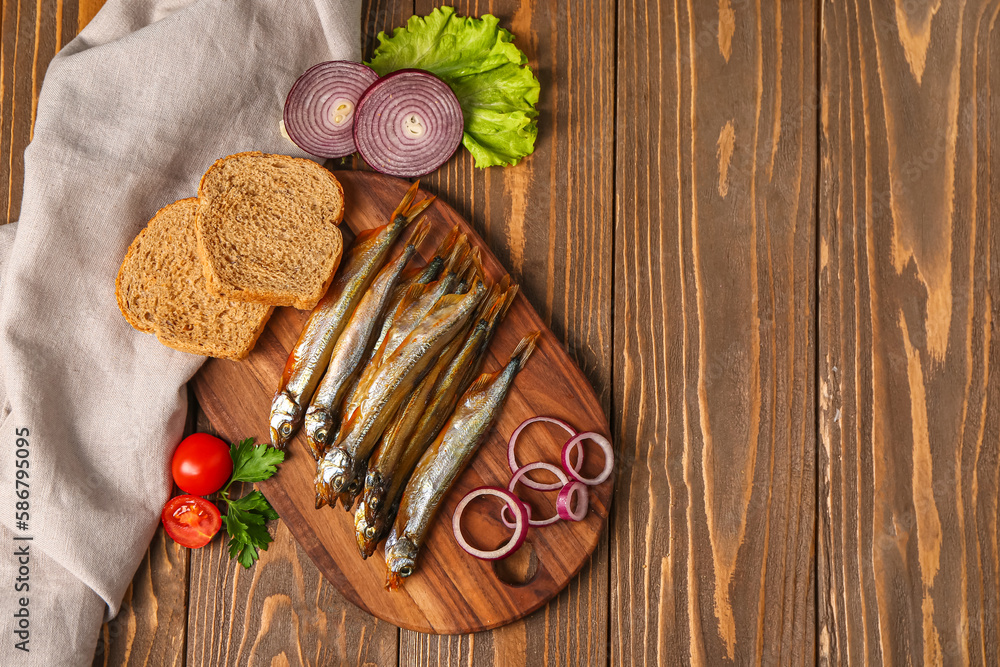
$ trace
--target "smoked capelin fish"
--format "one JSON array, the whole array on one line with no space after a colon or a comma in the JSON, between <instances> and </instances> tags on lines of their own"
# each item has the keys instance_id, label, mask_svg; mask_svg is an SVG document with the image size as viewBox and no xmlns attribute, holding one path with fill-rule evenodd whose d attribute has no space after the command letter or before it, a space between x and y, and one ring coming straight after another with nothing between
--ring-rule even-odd
<instances>
[{"instance_id":1,"label":"smoked capelin fish","mask_svg":"<svg viewBox=\"0 0 1000 667\"><path fill-rule=\"evenodd\" d=\"M452 345L460 345L454 359L448 361L445 354L427 375L404 409L408 411L418 402L421 406L418 425L407 439L397 438L405 432L400 413L387 431L372 457L367 470L364 493L355 515L356 542L363 559L373 554L377 545L386 535L394 520L403 488L417 462L452 412L459 397L478 374L492 336L517 293L517 286L510 287L509 275L494 287L480 306L480 312L470 320L466 336L454 340ZM423 394L430 380L435 380L429 398Z\"/></svg>"},{"instance_id":2,"label":"smoked capelin fish","mask_svg":"<svg viewBox=\"0 0 1000 667\"><path fill-rule=\"evenodd\" d=\"M386 339L389 331L393 332L392 342L394 352L396 342L401 342L419 322L405 317L397 326L393 327L393 319L397 310L412 314L413 307L419 307L421 313L426 314L434 305L434 301L413 306L411 302L420 300L421 296L430 294L435 300L458 282L457 272L467 269L467 243L462 234L456 246L454 235L447 245L451 252L447 265L441 270L442 275L439 281L430 282L436 276L436 272L426 271L418 276L415 282L407 288L407 293L397 301L392 313L386 317L386 324L380 337L378 346L371 354L370 359L349 391L340 412L340 429L334 441L339 442L344 436L351 418L367 395L367 391L381 368L384 357L392 355L386 352L391 342ZM355 460L337 455L331 455L331 463L338 469L348 470L347 478L359 480L357 484L338 494L328 494L326 485L316 484L315 508L320 508L334 500L354 499L360 492L366 469ZM420 289L421 284L427 289Z\"/></svg>"},{"instance_id":3,"label":"smoked capelin fish","mask_svg":"<svg viewBox=\"0 0 1000 667\"><path fill-rule=\"evenodd\" d=\"M433 257L423 266L404 270L396 287L380 318L377 328L379 333L371 347L362 371L369 371L371 366L377 367L384 351L382 344L393 322L394 316L401 302L413 285L428 285L438 280L442 274L450 271L456 249L456 243L459 237L459 230L456 225L445 238L437 249ZM359 398L363 396L365 386L370 383L370 373L362 384L360 373L342 405L342 414L349 418L357 404L351 404L352 398ZM354 393L360 382L363 390L360 395L356 397ZM346 422L346 418L340 421Z\"/></svg>"},{"instance_id":4,"label":"smoked capelin fish","mask_svg":"<svg viewBox=\"0 0 1000 667\"><path fill-rule=\"evenodd\" d=\"M486 437L500 412L515 378L534 350L540 332L533 332L521 340L507 364L497 372L482 374L462 397L444 428L421 457L413 474L405 488L394 524L385 544L386 563L388 569L386 589L395 590L403 579L414 572L420 548L444 497Z\"/></svg>"},{"instance_id":5,"label":"smoked capelin fish","mask_svg":"<svg viewBox=\"0 0 1000 667\"><path fill-rule=\"evenodd\" d=\"M469 266L467 239L462 234L453 244L446 264L437 280L425 283L420 282L409 286L394 305L390 304L391 311L386 317L375 348L342 409L340 430L332 441L340 441L345 433L344 429L365 397L384 360L388 358L434 305L441 296L449 293Z\"/></svg>"},{"instance_id":6,"label":"smoked capelin fish","mask_svg":"<svg viewBox=\"0 0 1000 667\"><path fill-rule=\"evenodd\" d=\"M356 472L356 479L361 479L363 470L368 469L368 475L364 476L366 483L373 469L386 470L399 464L401 471L397 478L400 483L406 480L424 449L429 442L417 443L410 437L420 420L440 377L448 368L450 363L466 338L466 332L472 325L471 319L466 328L446 348L402 408L398 411L373 452L369 464ZM354 522L361 557L366 558L374 552L376 543L384 537L396 513L383 507L376 521L373 511L370 526L365 518L369 513L362 498L355 515ZM394 499L400 490L398 484L392 487L391 495ZM492 300L493 289L482 304L485 305ZM379 476L388 485L390 474L386 472L385 477ZM355 489L360 490L359 485L352 485ZM337 497L342 500L344 494Z\"/></svg>"},{"instance_id":7,"label":"smoked capelin fish","mask_svg":"<svg viewBox=\"0 0 1000 667\"><path fill-rule=\"evenodd\" d=\"M388 321L408 288L414 284L427 284L436 280L443 268L447 255L438 253L423 267L408 275L408 271L404 271L392 302L388 305L386 319ZM372 361L378 352L384 332L373 346L368 359L361 370L356 374L345 393L345 399L340 407L338 418L340 424L346 423L364 394L364 387L370 384ZM359 385L363 387L359 393L358 389Z\"/></svg>"},{"instance_id":8,"label":"smoked capelin fish","mask_svg":"<svg viewBox=\"0 0 1000 667\"><path fill-rule=\"evenodd\" d=\"M349 488L336 495L333 502L329 503L332 505L338 500L342 507L346 512L351 513L356 501L360 495L360 489L352 485ZM364 471L367 467L368 463L368 458L355 462L356 474L363 475Z\"/></svg>"},{"instance_id":9,"label":"smoked capelin fish","mask_svg":"<svg viewBox=\"0 0 1000 667\"><path fill-rule=\"evenodd\" d=\"M516 286L503 292L510 279L505 277L504 282L494 289L483 305L482 314L476 318L458 353L435 384L431 399L427 403L416 429L407 442L392 469L384 459L377 459L374 453L366 475L364 493L355 515L356 539L363 559L374 553L378 542L386 536L396 516L402 491L419 459L438 433L439 428L452 413L458 398L477 375L492 335L517 291ZM379 449L386 444L384 438Z\"/></svg>"},{"instance_id":10,"label":"smoked capelin fish","mask_svg":"<svg viewBox=\"0 0 1000 667\"><path fill-rule=\"evenodd\" d=\"M421 381L419 385L396 415L387 429L373 454L365 478L365 486L364 497L369 506L369 511L374 512L379 506L390 477L405 450L413 441L412 436L423 414L438 379L443 373L459 348L463 336L451 342Z\"/></svg>"},{"instance_id":11,"label":"smoked capelin fish","mask_svg":"<svg viewBox=\"0 0 1000 667\"><path fill-rule=\"evenodd\" d=\"M438 280L426 285L413 285L401 299L393 315L386 332L381 341L380 349L375 360L380 366L382 360L389 358L435 306L443 295L453 293L472 268L472 256L469 251L467 239L463 236L456 243L453 254Z\"/></svg>"},{"instance_id":12,"label":"smoked capelin fish","mask_svg":"<svg viewBox=\"0 0 1000 667\"><path fill-rule=\"evenodd\" d=\"M484 296L486 289L482 280L478 280L470 293L461 295L449 294L440 297L428 313L398 347L382 364L366 391L366 395L347 423L342 428L338 440L319 463L315 482L317 495L324 494L327 502L343 491L349 490L356 493L363 481L355 465L357 461L368 457L395 413L415 388L436 357L451 341L463 327Z\"/></svg>"},{"instance_id":13,"label":"smoked capelin fish","mask_svg":"<svg viewBox=\"0 0 1000 667\"><path fill-rule=\"evenodd\" d=\"M365 545L376 538L378 509L385 509L380 504L389 487L394 472L399 468L397 478L408 477L427 443L418 443L411 437L418 424L430 397L439 379L463 344L465 334L456 337L445 349L405 404L397 413L372 455L364 478L365 486L362 501L365 525L357 535L359 549L365 559L371 550ZM356 531L357 533L359 516L355 516ZM374 501L377 505L369 506Z\"/></svg>"},{"instance_id":14,"label":"smoked capelin fish","mask_svg":"<svg viewBox=\"0 0 1000 667\"><path fill-rule=\"evenodd\" d=\"M380 333L374 343L371 353L373 359L379 350L386 335L393 322L393 317L400 303L412 285L417 284L429 284L437 280L443 272L447 273L451 268L452 258L456 251L456 243L459 237L459 231L456 225L445 238L433 256L424 267L415 267L404 272L383 315L379 328Z\"/></svg>"},{"instance_id":15,"label":"smoked capelin fish","mask_svg":"<svg viewBox=\"0 0 1000 667\"><path fill-rule=\"evenodd\" d=\"M364 499L362 498L355 512L355 530L358 549L362 559L366 559L373 554L377 544L377 540L381 538L379 528L384 527L384 523L380 526L376 522L369 522L366 516L367 513Z\"/></svg>"},{"instance_id":16,"label":"smoked capelin fish","mask_svg":"<svg viewBox=\"0 0 1000 667\"><path fill-rule=\"evenodd\" d=\"M505 276L485 300L479 314L473 320L472 325L453 358L447 361L447 366L439 373L432 390L427 397L421 397L423 406L417 422L408 433L406 441L396 444L407 450L415 450L418 457L433 440L453 410L458 399L477 376L492 338L518 291L517 285L511 286L509 276ZM412 462L408 468L399 463L407 457L390 449L382 450L383 443L373 459L365 479L364 500L368 525L376 525L378 511L382 509L387 499L390 503L394 500L389 488L395 475L408 477L417 460L411 456Z\"/></svg>"},{"instance_id":17,"label":"smoked capelin fish","mask_svg":"<svg viewBox=\"0 0 1000 667\"><path fill-rule=\"evenodd\" d=\"M275 447L283 448L294 434L301 421L305 407L329 361L334 346L351 314L388 256L389 250L402 233L403 229L417 218L435 198L429 197L417 203L413 203L419 183L414 183L394 212L388 224L359 234L338 270L338 274L310 316L287 360L277 392L273 400L269 420L271 442Z\"/></svg>"},{"instance_id":18,"label":"smoked capelin fish","mask_svg":"<svg viewBox=\"0 0 1000 667\"><path fill-rule=\"evenodd\" d=\"M325 452L328 434L331 430L340 404L369 346L381 314L392 295L401 274L429 231L429 224L425 220L414 230L402 251L380 271L356 307L334 346L327 369L315 391L304 418L307 442L316 460Z\"/></svg>"}]
</instances>

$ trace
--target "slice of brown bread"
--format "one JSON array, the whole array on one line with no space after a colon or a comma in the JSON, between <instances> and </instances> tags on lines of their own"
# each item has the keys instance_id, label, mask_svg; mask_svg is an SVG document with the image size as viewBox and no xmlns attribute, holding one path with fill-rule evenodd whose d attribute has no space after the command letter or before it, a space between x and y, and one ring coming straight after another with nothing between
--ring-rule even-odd
<instances>
[{"instance_id":1,"label":"slice of brown bread","mask_svg":"<svg viewBox=\"0 0 1000 667\"><path fill-rule=\"evenodd\" d=\"M338 225L343 215L344 201L342 187L330 172L311 160L251 152L232 155L216 161L203 176L199 187L197 225L198 250L212 290L231 299L312 309L324 294L340 261L343 243Z\"/></svg>"},{"instance_id":2,"label":"slice of brown bread","mask_svg":"<svg viewBox=\"0 0 1000 667\"><path fill-rule=\"evenodd\" d=\"M188 198L173 203L159 210L129 247L116 280L116 295L121 312L133 327L146 333L154 333L160 342L175 349L195 354L239 360L247 356L261 333L272 310L270 306L229 300L210 292L197 251L195 224L198 199Z\"/></svg>"},{"instance_id":3,"label":"slice of brown bread","mask_svg":"<svg viewBox=\"0 0 1000 667\"><path fill-rule=\"evenodd\" d=\"M143 268L145 264L156 259L153 255L157 244L146 239L150 228L146 226L134 239L127 252L116 279L116 297L119 308L124 317L132 327L143 333L154 333L153 310L155 299L143 282L148 273Z\"/></svg>"}]
</instances>

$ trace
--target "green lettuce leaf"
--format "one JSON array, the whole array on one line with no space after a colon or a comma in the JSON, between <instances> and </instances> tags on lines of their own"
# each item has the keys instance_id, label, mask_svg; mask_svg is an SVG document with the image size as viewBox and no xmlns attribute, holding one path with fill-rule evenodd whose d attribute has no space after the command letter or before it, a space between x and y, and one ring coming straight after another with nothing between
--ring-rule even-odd
<instances>
[{"instance_id":1,"label":"green lettuce leaf","mask_svg":"<svg viewBox=\"0 0 1000 667\"><path fill-rule=\"evenodd\" d=\"M498 18L488 14L480 18L459 17L453 7L439 7L425 17L412 16L405 27L395 29L390 38L383 32L378 35L379 43L369 64L381 77L398 69L415 68L429 71L447 83L455 93L463 111L464 127L463 143L475 158L475 166L514 165L523 157L533 152L537 131L539 83L527 63L527 58L513 43L513 34L499 26Z\"/></svg>"}]
</instances>

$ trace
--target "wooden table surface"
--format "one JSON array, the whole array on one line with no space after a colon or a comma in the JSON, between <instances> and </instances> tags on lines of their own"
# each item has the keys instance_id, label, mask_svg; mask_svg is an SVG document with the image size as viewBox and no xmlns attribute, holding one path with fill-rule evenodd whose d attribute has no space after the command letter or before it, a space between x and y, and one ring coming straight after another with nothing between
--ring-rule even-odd
<instances>
[{"instance_id":1,"label":"wooden table surface","mask_svg":"<svg viewBox=\"0 0 1000 667\"><path fill-rule=\"evenodd\" d=\"M543 85L537 152L516 168L476 170L464 150L425 182L472 221L592 381L610 418L619 455L612 518L592 561L562 594L537 613L508 627L476 635L439 637L399 630L358 611L325 582L279 521L273 546L250 572L231 564L220 542L191 553L158 533L116 619L104 627L94 664L244 665L411 664L497 665L802 664L999 664L1000 558L997 499L1000 482L1000 348L992 340L1000 235L991 226L999 205L1000 167L990 147L1000 128L992 100L994 45L1000 49L997 2L694 0L495 0L456 3L463 13L493 12L517 35ZM18 219L22 166L40 84L49 60L94 14L103 0L3 0L0 87L0 204L9 220ZM362 45L369 55L377 30L400 25L412 12L427 13L431 1L365 0Z\"/></svg>"}]
</instances>

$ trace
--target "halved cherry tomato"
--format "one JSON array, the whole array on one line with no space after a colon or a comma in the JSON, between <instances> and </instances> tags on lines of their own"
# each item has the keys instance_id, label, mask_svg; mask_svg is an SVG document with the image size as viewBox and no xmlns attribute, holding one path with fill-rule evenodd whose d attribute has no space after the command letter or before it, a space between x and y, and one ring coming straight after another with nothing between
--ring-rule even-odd
<instances>
[{"instance_id":1,"label":"halved cherry tomato","mask_svg":"<svg viewBox=\"0 0 1000 667\"><path fill-rule=\"evenodd\" d=\"M219 530L222 522L220 512L214 504L203 498L192 495L180 495L169 500L163 508L161 519L167 533L176 543L189 548L199 548L207 544Z\"/></svg>"},{"instance_id":2,"label":"halved cherry tomato","mask_svg":"<svg viewBox=\"0 0 1000 667\"><path fill-rule=\"evenodd\" d=\"M229 446L217 437L204 433L195 433L182 440L175 451L172 460L172 475L177 486L187 493L202 496L216 492L228 481L233 469Z\"/></svg>"}]
</instances>

